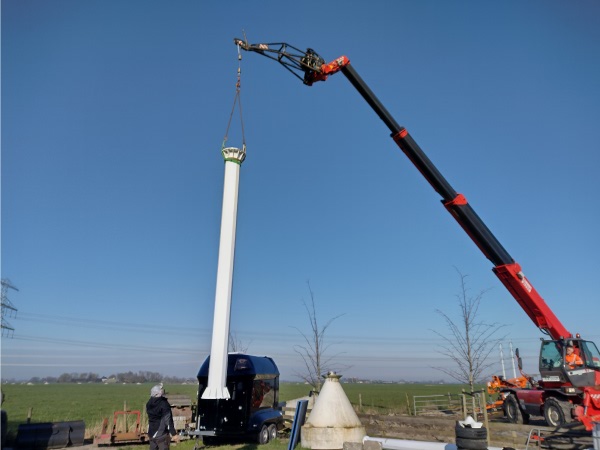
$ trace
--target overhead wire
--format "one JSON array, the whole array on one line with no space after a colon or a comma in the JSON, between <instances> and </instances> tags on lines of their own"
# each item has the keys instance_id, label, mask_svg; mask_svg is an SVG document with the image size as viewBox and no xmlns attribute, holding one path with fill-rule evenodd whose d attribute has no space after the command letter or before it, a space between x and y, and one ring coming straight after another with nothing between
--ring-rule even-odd
<instances>
[{"instance_id":1,"label":"overhead wire","mask_svg":"<svg viewBox=\"0 0 600 450\"><path fill-rule=\"evenodd\" d=\"M118 330L126 331L133 335L149 333L156 334L167 334L173 336L196 336L201 337L209 335L211 330L207 328L203 328L184 326L180 324L167 327L163 330L159 329L158 324L122 321L90 319L86 317L81 317L35 313L21 310L15 320L25 322L35 322L58 325L69 325L69 327L84 327L89 329ZM444 341L439 337L392 336L378 335L358 336L354 334L345 334L329 333L328 340L335 344L347 344L351 343L368 345L373 343L383 346L388 345L397 346L399 341L412 346L417 345L421 346L438 345ZM248 339L275 339L279 341L292 342L297 341L300 336L292 330L288 332L244 329L237 329L237 333ZM531 337L524 336L522 337L512 337L513 341L531 341ZM595 334L589 338L598 338Z\"/></svg>"},{"instance_id":2,"label":"overhead wire","mask_svg":"<svg viewBox=\"0 0 600 450\"><path fill-rule=\"evenodd\" d=\"M134 336L148 333L155 334L165 334L171 336L204 337L208 336L211 330L207 328L188 327L181 325L175 325L162 329L156 324L113 321L92 319L80 317L44 314L22 311L17 320L25 322L36 322L55 325L69 325L69 327L83 327L87 329L95 329L125 331ZM328 335L332 345L353 344L371 345L375 344L381 347L391 346L396 347L400 341L406 345L417 346L425 346L436 345L444 341L439 338L430 338L403 336L385 336L381 335L357 336L353 334L334 334ZM244 339L261 340L274 340L278 342L291 344L302 340L302 336L290 328L289 332L258 330L238 329L237 333L242 335Z\"/></svg>"},{"instance_id":3,"label":"overhead wire","mask_svg":"<svg viewBox=\"0 0 600 450\"><path fill-rule=\"evenodd\" d=\"M118 350L122 351L127 350L138 352L163 353L170 354L174 353L179 354L189 354L194 355L202 352L199 350L193 349L190 347L170 347L148 346L125 343L105 343L86 341L67 339L61 339L45 337L20 335L13 338L16 340L38 342L43 342L47 344L65 344L75 346L90 348L114 350Z\"/></svg>"},{"instance_id":4,"label":"overhead wire","mask_svg":"<svg viewBox=\"0 0 600 450\"><path fill-rule=\"evenodd\" d=\"M78 317L62 316L25 312L21 312L17 320L27 322L38 322L61 325L66 324L72 327L84 327L89 329L93 328L105 330L122 330L131 333L144 333L189 336L202 336L210 334L211 329L205 328L197 328L183 327L179 325L172 325L167 327L153 323L139 323L112 321L92 319Z\"/></svg>"}]
</instances>

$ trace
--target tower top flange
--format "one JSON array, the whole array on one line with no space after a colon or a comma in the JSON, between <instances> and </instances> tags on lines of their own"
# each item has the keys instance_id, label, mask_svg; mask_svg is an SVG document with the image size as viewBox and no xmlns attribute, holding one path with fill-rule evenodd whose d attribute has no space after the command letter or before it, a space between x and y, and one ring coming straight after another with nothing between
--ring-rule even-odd
<instances>
[{"instance_id":1,"label":"tower top flange","mask_svg":"<svg viewBox=\"0 0 600 450\"><path fill-rule=\"evenodd\" d=\"M222 149L222 154L226 163L228 161L240 164L245 160L246 154L246 150L244 145L242 149L234 147L227 147Z\"/></svg>"}]
</instances>

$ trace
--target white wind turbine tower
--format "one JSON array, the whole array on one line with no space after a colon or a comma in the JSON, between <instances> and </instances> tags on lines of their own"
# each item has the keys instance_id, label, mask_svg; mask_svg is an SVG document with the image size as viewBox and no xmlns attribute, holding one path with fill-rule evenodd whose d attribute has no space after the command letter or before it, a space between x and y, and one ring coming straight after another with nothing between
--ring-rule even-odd
<instances>
[{"instance_id":1,"label":"white wind turbine tower","mask_svg":"<svg viewBox=\"0 0 600 450\"><path fill-rule=\"evenodd\" d=\"M207 386L202 395L202 399L230 399L230 394L226 386L230 325L236 230L240 167L246 156L246 148L240 95L241 55L238 46L238 63L236 92L230 117L221 151L225 162L224 186L218 262L213 325L209 370ZM241 149L234 147L225 147L233 113L237 102L239 103L242 139L243 144Z\"/></svg>"}]
</instances>

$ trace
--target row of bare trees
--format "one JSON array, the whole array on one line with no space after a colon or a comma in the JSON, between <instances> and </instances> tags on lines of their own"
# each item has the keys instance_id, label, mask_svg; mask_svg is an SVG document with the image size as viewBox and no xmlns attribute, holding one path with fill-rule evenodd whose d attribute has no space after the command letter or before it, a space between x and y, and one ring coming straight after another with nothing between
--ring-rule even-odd
<instances>
[{"instance_id":1,"label":"row of bare trees","mask_svg":"<svg viewBox=\"0 0 600 450\"><path fill-rule=\"evenodd\" d=\"M32 377L27 381L35 384L50 383L48 384L61 383L99 383L109 381L119 383L141 383L160 382L176 384L186 382L195 382L195 378L184 378L169 376L165 376L157 372L145 371L141 371L135 372L130 371L113 374L109 376L102 376L96 373L89 372L81 373L74 372L61 374L57 377ZM4 382L9 380L2 380Z\"/></svg>"},{"instance_id":2,"label":"row of bare trees","mask_svg":"<svg viewBox=\"0 0 600 450\"><path fill-rule=\"evenodd\" d=\"M493 364L489 360L490 353L505 336L497 336L505 325L482 321L479 316L479 309L487 289L472 294L468 285L468 276L457 270L459 277L459 290L456 296L459 315L453 315L438 309L436 311L445 321L447 328L446 332L431 330L443 340L437 351L454 363L449 367L431 367L434 369L443 372L459 383L468 385L472 393L476 383L489 376L487 372ZM344 315L343 313L322 322L318 314L315 296L309 281L308 284L309 300L302 300L309 326L307 332L295 327L301 338L301 343L294 346L294 350L300 357L303 369L295 373L299 378L311 386L314 391L319 392L323 382L323 376L330 371L338 371L349 368L340 364L338 360L339 353L330 353L331 342L327 341L326 334L332 323ZM247 352L249 345L232 332L229 337L229 351Z\"/></svg>"}]
</instances>

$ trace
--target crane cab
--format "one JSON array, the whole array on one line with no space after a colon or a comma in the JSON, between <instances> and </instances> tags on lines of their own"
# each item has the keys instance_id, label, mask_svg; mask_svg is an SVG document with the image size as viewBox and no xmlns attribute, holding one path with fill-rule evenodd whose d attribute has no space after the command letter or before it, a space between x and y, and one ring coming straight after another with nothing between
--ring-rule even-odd
<instances>
[{"instance_id":1,"label":"crane cab","mask_svg":"<svg viewBox=\"0 0 600 450\"><path fill-rule=\"evenodd\" d=\"M539 368L544 388L562 388L566 383L575 387L594 386L600 383L600 353L594 342L580 339L563 339L559 340L543 340L541 346ZM574 350L567 350L571 345ZM574 356L568 356L571 352Z\"/></svg>"}]
</instances>

